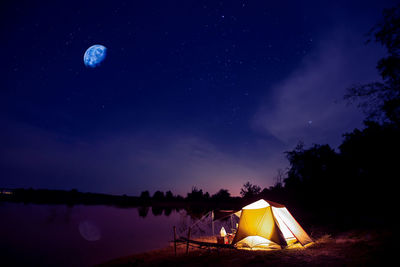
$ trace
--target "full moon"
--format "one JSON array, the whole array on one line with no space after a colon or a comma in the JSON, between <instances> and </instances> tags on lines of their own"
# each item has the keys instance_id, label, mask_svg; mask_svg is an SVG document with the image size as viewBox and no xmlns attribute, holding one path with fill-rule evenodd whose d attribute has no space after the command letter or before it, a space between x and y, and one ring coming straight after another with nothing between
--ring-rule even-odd
<instances>
[{"instance_id":1,"label":"full moon","mask_svg":"<svg viewBox=\"0 0 400 267\"><path fill-rule=\"evenodd\" d=\"M105 46L96 44L92 46L87 49L84 55L84 62L85 66L89 67L94 68L100 65L101 62L104 61L105 57L106 57L107 49Z\"/></svg>"}]
</instances>

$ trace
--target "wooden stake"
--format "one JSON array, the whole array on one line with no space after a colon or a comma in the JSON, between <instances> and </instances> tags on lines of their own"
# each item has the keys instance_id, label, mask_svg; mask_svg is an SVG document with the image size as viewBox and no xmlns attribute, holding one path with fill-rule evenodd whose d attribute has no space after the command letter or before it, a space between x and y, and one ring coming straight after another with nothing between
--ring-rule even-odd
<instances>
[{"instance_id":1,"label":"wooden stake","mask_svg":"<svg viewBox=\"0 0 400 267\"><path fill-rule=\"evenodd\" d=\"M187 245L186 250L186 254L188 254L189 248L189 242L191 233L191 229L190 226L188 232Z\"/></svg>"},{"instance_id":2,"label":"wooden stake","mask_svg":"<svg viewBox=\"0 0 400 267\"><path fill-rule=\"evenodd\" d=\"M215 233L214 228L214 212L212 209L211 213L212 227L212 233L213 237L215 235L214 231Z\"/></svg>"},{"instance_id":3,"label":"wooden stake","mask_svg":"<svg viewBox=\"0 0 400 267\"><path fill-rule=\"evenodd\" d=\"M176 242L176 238L177 240L176 235L176 228L177 227L173 226L174 238L174 248L175 256L177 256L177 252L176 247L177 247Z\"/></svg>"},{"instance_id":4,"label":"wooden stake","mask_svg":"<svg viewBox=\"0 0 400 267\"><path fill-rule=\"evenodd\" d=\"M230 215L231 227L231 232L233 233L235 229L233 222L233 214Z\"/></svg>"}]
</instances>

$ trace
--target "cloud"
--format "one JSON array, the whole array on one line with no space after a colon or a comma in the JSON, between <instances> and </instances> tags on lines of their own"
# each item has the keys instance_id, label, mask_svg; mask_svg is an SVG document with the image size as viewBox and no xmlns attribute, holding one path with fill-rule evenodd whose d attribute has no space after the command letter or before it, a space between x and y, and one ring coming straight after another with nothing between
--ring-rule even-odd
<instances>
[{"instance_id":1,"label":"cloud","mask_svg":"<svg viewBox=\"0 0 400 267\"><path fill-rule=\"evenodd\" d=\"M372 81L378 79L375 66L378 59L383 53L382 49L373 45L365 46L363 40L365 36L342 30L336 30L318 44L314 52L308 54L298 68L294 71L284 80L272 87L264 102L259 107L251 122L252 127L256 131L271 134L287 145L292 146L300 140L309 145L313 143L328 143L334 146L340 144L342 134L362 125L363 116L359 110L352 106L348 106L342 99L346 89L354 83ZM369 77L366 81L365 77Z\"/></svg>"},{"instance_id":2,"label":"cloud","mask_svg":"<svg viewBox=\"0 0 400 267\"><path fill-rule=\"evenodd\" d=\"M0 152L0 168L5 177L3 186L14 187L54 188L67 189L76 188L81 191L89 191L122 194L132 194L137 195L142 191L171 190L175 193L185 194L194 186L213 193L222 188L230 189L231 193L238 195L242 184L248 180L263 186L269 186L269 182L271 166L265 163L265 157L251 156L247 153L227 153L206 139L187 133L165 133L143 132L131 134L115 134L100 138L93 137L89 140L75 139L28 125L8 123L8 130L1 133L1 137L6 145Z\"/></svg>"}]
</instances>

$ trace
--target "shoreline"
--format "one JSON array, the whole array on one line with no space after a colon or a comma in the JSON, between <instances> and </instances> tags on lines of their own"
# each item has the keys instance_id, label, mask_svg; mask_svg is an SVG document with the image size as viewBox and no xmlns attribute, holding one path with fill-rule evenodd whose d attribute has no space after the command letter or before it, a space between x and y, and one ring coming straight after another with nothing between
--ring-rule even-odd
<instances>
[{"instance_id":1,"label":"shoreline","mask_svg":"<svg viewBox=\"0 0 400 267\"><path fill-rule=\"evenodd\" d=\"M262 251L258 250L254 251L222 248L218 249L202 249L190 247L188 255L186 252L186 245L177 247L177 256L174 255L174 249L173 244L163 248L142 253L134 254L118 258L102 263L96 266L205 266L240 266L249 265L294 266L308 265L315 266L351 266L355 265L362 266L376 266L389 264L393 256L390 252L394 247L394 238L391 231L383 230L374 230L370 231L362 230L354 230L348 232L340 233L334 236L325 233L318 236L314 237L314 243L306 248L300 247L293 248Z\"/></svg>"}]
</instances>

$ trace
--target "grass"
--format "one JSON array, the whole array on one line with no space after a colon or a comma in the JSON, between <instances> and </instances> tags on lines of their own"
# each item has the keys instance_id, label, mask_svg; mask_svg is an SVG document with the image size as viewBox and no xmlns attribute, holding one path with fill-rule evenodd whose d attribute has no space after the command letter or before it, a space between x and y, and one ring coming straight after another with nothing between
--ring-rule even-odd
<instances>
[{"instance_id":1,"label":"grass","mask_svg":"<svg viewBox=\"0 0 400 267\"><path fill-rule=\"evenodd\" d=\"M315 242L306 248L300 247L296 247L289 249L262 251L256 251L225 249L216 249L206 250L191 247L186 255L186 246L179 246L177 252L177 256L174 255L174 250L172 245L162 249L134 255L112 260L100 265L104 266L218 266L332 266L388 266L392 265L397 256L393 233L387 230L358 230L331 235L322 233L313 235Z\"/></svg>"}]
</instances>

